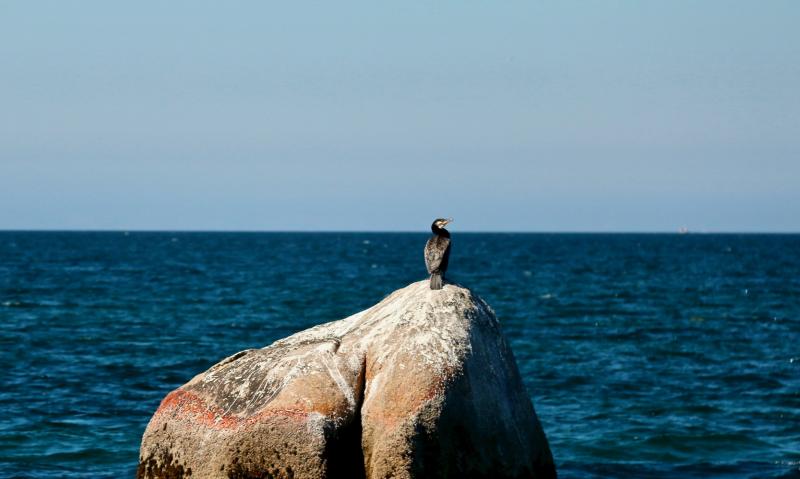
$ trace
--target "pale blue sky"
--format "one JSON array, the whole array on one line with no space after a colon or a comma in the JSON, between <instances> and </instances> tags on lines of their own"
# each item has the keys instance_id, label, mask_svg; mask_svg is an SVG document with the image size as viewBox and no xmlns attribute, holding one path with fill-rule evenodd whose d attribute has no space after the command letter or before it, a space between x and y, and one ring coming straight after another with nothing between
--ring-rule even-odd
<instances>
[{"instance_id":1,"label":"pale blue sky","mask_svg":"<svg viewBox=\"0 0 800 479\"><path fill-rule=\"evenodd\" d=\"M454 230L549 231L674 231L680 226L709 231L800 231L800 1L393 2L126 2L0 1L0 229L425 230L435 216L455 216Z\"/></svg>"}]
</instances>

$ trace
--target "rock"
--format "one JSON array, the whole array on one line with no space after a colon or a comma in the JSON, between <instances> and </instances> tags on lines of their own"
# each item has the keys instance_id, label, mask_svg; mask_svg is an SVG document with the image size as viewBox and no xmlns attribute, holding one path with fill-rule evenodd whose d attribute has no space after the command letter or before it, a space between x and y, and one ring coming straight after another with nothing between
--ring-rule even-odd
<instances>
[{"instance_id":1,"label":"rock","mask_svg":"<svg viewBox=\"0 0 800 479\"><path fill-rule=\"evenodd\" d=\"M144 432L137 477L264 478L437 478L554 478L556 473L548 443L520 378L514 358L490 306L467 289L448 283L443 290L431 291L427 279L394 292L378 304L348 318L307 329L262 349L246 350L225 359L166 396Z\"/></svg>"}]
</instances>

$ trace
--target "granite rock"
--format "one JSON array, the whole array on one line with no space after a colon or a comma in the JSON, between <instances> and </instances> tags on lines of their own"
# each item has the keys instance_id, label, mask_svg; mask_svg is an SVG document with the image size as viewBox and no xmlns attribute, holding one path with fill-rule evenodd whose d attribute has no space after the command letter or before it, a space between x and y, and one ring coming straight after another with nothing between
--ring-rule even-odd
<instances>
[{"instance_id":1,"label":"granite rock","mask_svg":"<svg viewBox=\"0 0 800 479\"><path fill-rule=\"evenodd\" d=\"M162 402L144 433L137 476L141 478L203 477L209 478L555 478L556 474L548 443L519 375L517 365L491 308L468 289L449 283L440 291L430 290L427 279L399 289L373 307L342 320L316 326L262 348L242 351L220 362L171 393Z\"/></svg>"}]
</instances>

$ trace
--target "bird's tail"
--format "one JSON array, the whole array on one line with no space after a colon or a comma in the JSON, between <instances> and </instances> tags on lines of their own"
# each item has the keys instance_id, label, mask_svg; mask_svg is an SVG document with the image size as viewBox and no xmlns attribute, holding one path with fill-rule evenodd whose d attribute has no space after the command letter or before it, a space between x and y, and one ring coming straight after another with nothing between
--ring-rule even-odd
<instances>
[{"instance_id":1,"label":"bird's tail","mask_svg":"<svg viewBox=\"0 0 800 479\"><path fill-rule=\"evenodd\" d=\"M441 273L432 273L430 279L430 288L433 290L439 290L443 288L443 281Z\"/></svg>"}]
</instances>

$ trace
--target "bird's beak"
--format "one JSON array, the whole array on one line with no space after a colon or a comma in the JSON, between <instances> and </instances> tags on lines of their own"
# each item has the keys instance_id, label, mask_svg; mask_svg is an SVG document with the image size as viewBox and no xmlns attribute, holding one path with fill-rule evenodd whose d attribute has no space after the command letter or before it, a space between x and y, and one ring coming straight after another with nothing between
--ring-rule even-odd
<instances>
[{"instance_id":1,"label":"bird's beak","mask_svg":"<svg viewBox=\"0 0 800 479\"><path fill-rule=\"evenodd\" d=\"M453 218L449 218L444 221L444 225L442 226L445 226L450 223L454 221Z\"/></svg>"}]
</instances>

